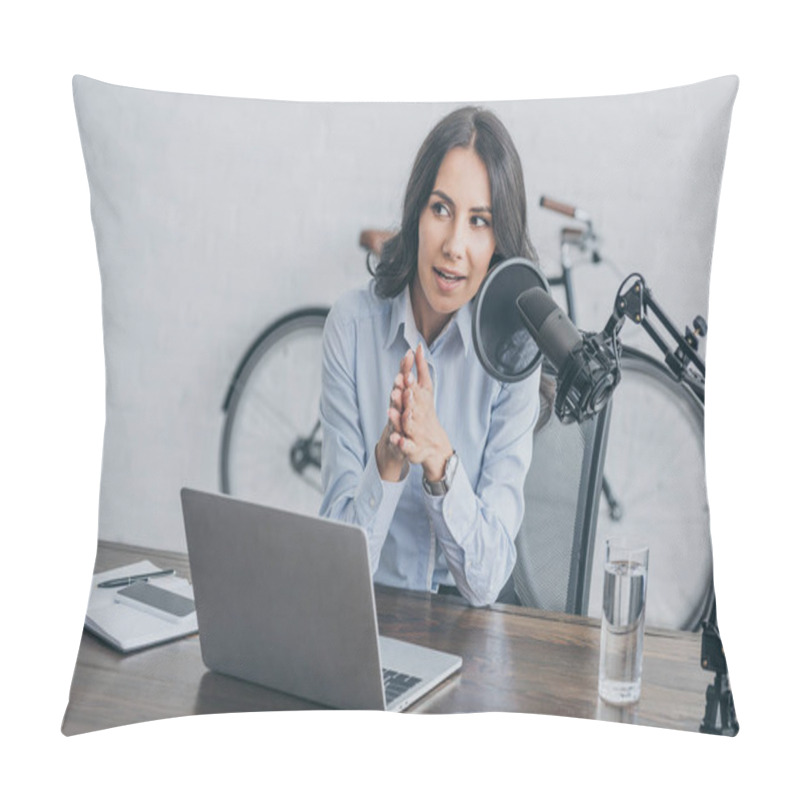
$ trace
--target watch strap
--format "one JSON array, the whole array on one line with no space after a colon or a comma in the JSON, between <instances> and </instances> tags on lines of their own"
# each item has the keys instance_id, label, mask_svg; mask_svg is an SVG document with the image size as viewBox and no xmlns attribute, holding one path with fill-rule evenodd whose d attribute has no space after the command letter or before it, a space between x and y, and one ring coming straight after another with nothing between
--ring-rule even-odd
<instances>
[{"instance_id":1,"label":"watch strap","mask_svg":"<svg viewBox=\"0 0 800 800\"><path fill-rule=\"evenodd\" d=\"M439 481L428 481L423 474L422 480L424 489L429 495L436 496L442 496L446 494L452 484L455 473L458 463L458 458L454 450L445 463L444 477Z\"/></svg>"}]
</instances>

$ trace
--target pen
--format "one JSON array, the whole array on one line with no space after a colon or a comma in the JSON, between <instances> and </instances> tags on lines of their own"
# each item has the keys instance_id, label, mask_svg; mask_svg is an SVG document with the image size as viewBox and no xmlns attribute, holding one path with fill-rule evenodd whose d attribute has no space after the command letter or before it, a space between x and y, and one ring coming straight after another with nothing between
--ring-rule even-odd
<instances>
[{"instance_id":1,"label":"pen","mask_svg":"<svg viewBox=\"0 0 800 800\"><path fill-rule=\"evenodd\" d=\"M176 574L174 568L150 573L134 575L126 577L108 580L97 584L97 588L113 588L127 586L135 582L149 579L150 578L172 575Z\"/></svg>"}]
</instances>

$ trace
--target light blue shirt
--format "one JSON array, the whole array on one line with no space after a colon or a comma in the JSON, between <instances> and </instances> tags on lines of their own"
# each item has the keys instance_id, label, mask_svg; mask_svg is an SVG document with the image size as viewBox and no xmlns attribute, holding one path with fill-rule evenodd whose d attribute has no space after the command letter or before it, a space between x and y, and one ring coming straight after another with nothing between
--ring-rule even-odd
<instances>
[{"instance_id":1,"label":"light blue shirt","mask_svg":"<svg viewBox=\"0 0 800 800\"><path fill-rule=\"evenodd\" d=\"M531 461L533 430L539 411L539 370L522 382L504 385L489 376L480 365L471 338L471 303L459 309L429 349L414 322L409 289L390 300L376 297L373 280L365 288L348 292L336 303L327 318L323 336L323 367L321 403L323 500L320 515L358 525L367 531L371 569L376 582L391 586L436 592L440 584L454 584L473 606L494 602L511 574L517 556L514 541L524 516L523 484ZM422 486L422 465L411 465L405 479L395 483L381 480L374 451L386 424L390 393L404 354L421 342L431 375L437 416L460 460L451 489L443 496L430 496Z\"/></svg>"}]
</instances>

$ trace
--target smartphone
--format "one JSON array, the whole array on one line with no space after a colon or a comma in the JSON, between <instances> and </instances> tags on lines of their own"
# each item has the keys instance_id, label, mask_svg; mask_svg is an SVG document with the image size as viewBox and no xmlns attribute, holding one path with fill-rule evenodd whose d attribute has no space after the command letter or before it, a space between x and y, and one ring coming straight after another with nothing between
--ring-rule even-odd
<instances>
[{"instance_id":1,"label":"smartphone","mask_svg":"<svg viewBox=\"0 0 800 800\"><path fill-rule=\"evenodd\" d=\"M167 590L144 581L138 581L118 591L115 600L119 602L171 621L178 621L179 618L183 618L195 611L195 605L192 599Z\"/></svg>"}]
</instances>

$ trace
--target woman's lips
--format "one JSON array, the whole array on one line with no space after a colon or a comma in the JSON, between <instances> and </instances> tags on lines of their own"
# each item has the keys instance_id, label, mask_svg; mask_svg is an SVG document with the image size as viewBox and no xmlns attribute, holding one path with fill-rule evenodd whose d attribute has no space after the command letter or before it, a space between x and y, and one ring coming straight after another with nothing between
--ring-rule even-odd
<instances>
[{"instance_id":1,"label":"woman's lips","mask_svg":"<svg viewBox=\"0 0 800 800\"><path fill-rule=\"evenodd\" d=\"M452 273L446 272L435 267L432 268L436 279L436 282L441 291L446 292L451 292L460 286L461 282L465 281L465 276Z\"/></svg>"}]
</instances>

